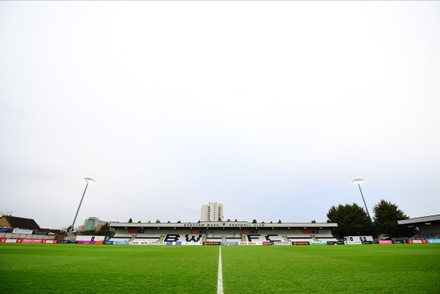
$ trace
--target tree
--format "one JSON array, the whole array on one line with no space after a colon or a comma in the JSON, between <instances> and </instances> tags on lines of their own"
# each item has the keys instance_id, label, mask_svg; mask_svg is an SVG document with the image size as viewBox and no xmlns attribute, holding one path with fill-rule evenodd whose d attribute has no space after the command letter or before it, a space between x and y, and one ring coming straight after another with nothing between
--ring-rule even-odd
<instances>
[{"instance_id":1,"label":"tree","mask_svg":"<svg viewBox=\"0 0 440 294\"><path fill-rule=\"evenodd\" d=\"M131 217L128 221L128 223L133 223L133 221Z\"/></svg>"},{"instance_id":2,"label":"tree","mask_svg":"<svg viewBox=\"0 0 440 294\"><path fill-rule=\"evenodd\" d=\"M257 222L257 220L255 219L251 222L254 224L258 223Z\"/></svg>"},{"instance_id":3,"label":"tree","mask_svg":"<svg viewBox=\"0 0 440 294\"><path fill-rule=\"evenodd\" d=\"M416 233L414 229L403 226L399 226L397 220L404 220L409 218L403 211L399 209L397 205L390 202L382 199L379 203L375 205L373 209L374 213L374 223L376 231L380 235L384 234L390 237L410 237Z\"/></svg>"},{"instance_id":4,"label":"tree","mask_svg":"<svg viewBox=\"0 0 440 294\"><path fill-rule=\"evenodd\" d=\"M333 235L341 240L345 236L374 235L373 225L370 219L366 213L363 208L354 203L352 205L348 204L344 205L332 206L327 214L328 222L338 223L338 227L333 229L332 230Z\"/></svg>"},{"instance_id":5,"label":"tree","mask_svg":"<svg viewBox=\"0 0 440 294\"><path fill-rule=\"evenodd\" d=\"M1 210L0 213L0 217L5 216L12 216L12 211L6 210Z\"/></svg>"}]
</instances>

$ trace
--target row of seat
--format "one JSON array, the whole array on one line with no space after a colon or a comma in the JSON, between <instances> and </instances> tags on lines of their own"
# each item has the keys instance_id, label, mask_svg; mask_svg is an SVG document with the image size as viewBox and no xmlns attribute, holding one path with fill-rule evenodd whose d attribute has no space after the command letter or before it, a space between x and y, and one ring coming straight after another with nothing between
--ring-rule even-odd
<instances>
[{"instance_id":1,"label":"row of seat","mask_svg":"<svg viewBox=\"0 0 440 294\"><path fill-rule=\"evenodd\" d=\"M260 243L265 242L275 242L273 243L281 242L304 241L336 241L336 238L330 235L317 236L303 235L290 235L268 234L244 234L240 236L212 236L200 234L183 234L172 233L164 235L155 235L139 234L135 235L123 234L116 234L110 241L133 240L141 240L153 242L184 242L188 243L213 242L241 242L239 241Z\"/></svg>"},{"instance_id":2,"label":"row of seat","mask_svg":"<svg viewBox=\"0 0 440 294\"><path fill-rule=\"evenodd\" d=\"M0 233L0 238L13 239L32 239L49 240L53 240L55 239L55 235L46 235L28 234L24 234L6 233Z\"/></svg>"}]
</instances>

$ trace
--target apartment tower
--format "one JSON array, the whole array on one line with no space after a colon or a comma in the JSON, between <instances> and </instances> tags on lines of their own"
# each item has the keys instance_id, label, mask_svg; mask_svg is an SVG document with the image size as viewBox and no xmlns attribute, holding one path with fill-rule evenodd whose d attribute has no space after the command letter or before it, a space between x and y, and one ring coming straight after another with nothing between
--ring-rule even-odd
<instances>
[{"instance_id":1,"label":"apartment tower","mask_svg":"<svg viewBox=\"0 0 440 294\"><path fill-rule=\"evenodd\" d=\"M213 202L209 202L209 204L202 205L201 212L201 221L223 221L224 218L223 213L223 206L221 203Z\"/></svg>"}]
</instances>

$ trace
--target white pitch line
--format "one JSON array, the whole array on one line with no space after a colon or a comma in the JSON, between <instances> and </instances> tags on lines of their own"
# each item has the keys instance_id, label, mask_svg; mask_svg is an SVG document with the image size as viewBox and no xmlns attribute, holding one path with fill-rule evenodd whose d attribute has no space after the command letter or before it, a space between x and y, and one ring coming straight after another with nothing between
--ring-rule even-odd
<instances>
[{"instance_id":1,"label":"white pitch line","mask_svg":"<svg viewBox=\"0 0 440 294\"><path fill-rule=\"evenodd\" d=\"M218 272L218 277L217 290L217 294L223 294L223 285L222 268L222 264L221 247L222 247L220 244L219 249L219 255Z\"/></svg>"}]
</instances>

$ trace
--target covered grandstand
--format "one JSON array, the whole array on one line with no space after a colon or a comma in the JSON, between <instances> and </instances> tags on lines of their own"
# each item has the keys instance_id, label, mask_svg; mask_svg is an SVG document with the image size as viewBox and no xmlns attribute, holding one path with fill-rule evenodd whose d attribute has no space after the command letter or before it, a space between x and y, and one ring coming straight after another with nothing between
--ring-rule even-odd
<instances>
[{"instance_id":1,"label":"covered grandstand","mask_svg":"<svg viewBox=\"0 0 440 294\"><path fill-rule=\"evenodd\" d=\"M36 223L34 219L25 218L13 216L2 216L0 219L0 243L56 243L56 230L43 229Z\"/></svg>"},{"instance_id":2,"label":"covered grandstand","mask_svg":"<svg viewBox=\"0 0 440 294\"><path fill-rule=\"evenodd\" d=\"M410 238L409 242L415 243L419 243L418 241L422 242L431 243L440 243L440 214L436 214L438 215L434 215L419 217L412 218L404 220L399 220L398 223L401 226L406 226L416 228L417 234Z\"/></svg>"},{"instance_id":3,"label":"covered grandstand","mask_svg":"<svg viewBox=\"0 0 440 294\"><path fill-rule=\"evenodd\" d=\"M251 223L244 221L216 221L218 222L154 223L142 223L112 222L108 225L115 230L115 235L109 240L114 244L151 245L255 245L260 245L325 244L333 244L338 241L331 233L331 229L337 227L337 223Z\"/></svg>"}]
</instances>

